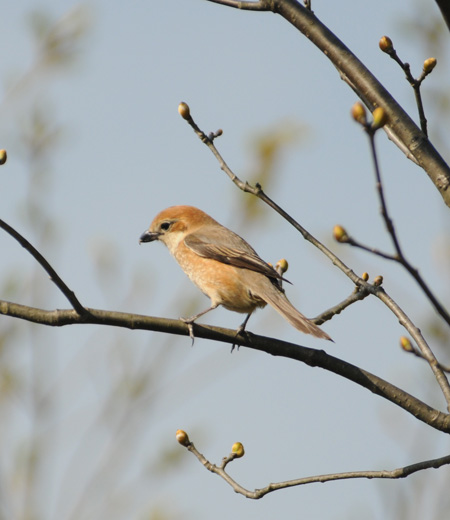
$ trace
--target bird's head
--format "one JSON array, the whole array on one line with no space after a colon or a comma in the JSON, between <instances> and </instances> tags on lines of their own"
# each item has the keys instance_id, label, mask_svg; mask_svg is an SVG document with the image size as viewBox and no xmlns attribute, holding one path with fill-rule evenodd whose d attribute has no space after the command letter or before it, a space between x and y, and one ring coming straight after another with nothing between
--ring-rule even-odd
<instances>
[{"instance_id":1,"label":"bird's head","mask_svg":"<svg viewBox=\"0 0 450 520\"><path fill-rule=\"evenodd\" d=\"M184 239L186 235L195 231L203 225L214 222L212 218L202 211L197 208L190 206L172 206L160 212L153 220L148 230L143 233L140 237L140 243L158 240L162 242L168 247L171 252L176 248L180 241Z\"/></svg>"}]
</instances>

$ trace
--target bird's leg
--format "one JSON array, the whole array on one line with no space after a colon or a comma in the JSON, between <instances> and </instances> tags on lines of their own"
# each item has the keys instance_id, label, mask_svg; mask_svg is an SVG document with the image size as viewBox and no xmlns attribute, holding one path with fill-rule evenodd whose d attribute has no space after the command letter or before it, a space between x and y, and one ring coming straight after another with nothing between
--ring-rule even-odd
<instances>
[{"instance_id":1,"label":"bird's leg","mask_svg":"<svg viewBox=\"0 0 450 520\"><path fill-rule=\"evenodd\" d=\"M245 328L249 319L252 314L252 312L248 313L248 314L243 322L238 328L236 332L235 337L236 338L245 331ZM233 343L231 350L232 353L234 349L237 345L238 350L240 346L235 343Z\"/></svg>"},{"instance_id":2,"label":"bird's leg","mask_svg":"<svg viewBox=\"0 0 450 520\"><path fill-rule=\"evenodd\" d=\"M195 315L188 318L183 318L182 316L179 320L187 324L189 332L189 335L192 341L192 346L193 346L195 338L193 330L193 323L200 317L204 315L218 306L216 305L212 305L212 306L201 312Z\"/></svg>"}]
</instances>

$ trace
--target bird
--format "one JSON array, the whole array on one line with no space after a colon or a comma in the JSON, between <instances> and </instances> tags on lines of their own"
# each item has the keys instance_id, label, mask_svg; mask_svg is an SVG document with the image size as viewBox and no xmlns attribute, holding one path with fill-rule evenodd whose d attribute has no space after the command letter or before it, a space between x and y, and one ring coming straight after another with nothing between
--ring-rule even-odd
<instances>
[{"instance_id":1,"label":"bird","mask_svg":"<svg viewBox=\"0 0 450 520\"><path fill-rule=\"evenodd\" d=\"M155 216L149 228L140 237L139 243L158 241L163 243L190 279L210 300L210 307L188 318L179 318L189 326L189 335L194 343L193 323L202 316L221 305L228 310L248 315L238 329L236 335L243 332L252 313L258 308L262 308L269 304L294 327L301 332L320 338L333 341L328 334L298 311L290 302L286 296L281 282L285 279L269 264L262 260L253 248L240 236L219 223L203 211L193 206L179 205L164 209Z\"/></svg>"}]
</instances>

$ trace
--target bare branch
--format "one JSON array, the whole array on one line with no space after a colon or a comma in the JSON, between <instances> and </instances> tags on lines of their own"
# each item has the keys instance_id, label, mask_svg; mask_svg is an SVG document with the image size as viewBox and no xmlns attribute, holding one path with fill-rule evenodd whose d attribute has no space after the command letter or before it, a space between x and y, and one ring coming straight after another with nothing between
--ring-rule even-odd
<instances>
[{"instance_id":1,"label":"bare branch","mask_svg":"<svg viewBox=\"0 0 450 520\"><path fill-rule=\"evenodd\" d=\"M357 241L346 232L341 226L338 226L340 235L334 237L341 243L345 243L372 253L385 259L397 262L404 267L419 285L439 315L450 325L450 314L439 301L428 286L418 271L406 258L401 247L396 231L393 220L389 214L384 194L384 190L379 167L376 147L375 144L375 133L379 128L374 123L367 122L365 115L359 119L358 116L359 112L355 112L354 117L357 122L361 124L369 138L370 145L374 168L377 190L381 208L381 212L387 230L393 243L395 251L394 255L383 252L377 249L366 246ZM359 109L356 103L353 108Z\"/></svg>"},{"instance_id":2,"label":"bare branch","mask_svg":"<svg viewBox=\"0 0 450 520\"><path fill-rule=\"evenodd\" d=\"M429 364L433 372L447 402L447 408L450 412L450 385L448 380L440 366L440 365L422 334L419 328L417 328L414 324L394 300L379 286L379 290L375 292L375 295L392 310L398 319L400 324L404 326L405 328L414 339L422 354Z\"/></svg>"},{"instance_id":3,"label":"bare branch","mask_svg":"<svg viewBox=\"0 0 450 520\"><path fill-rule=\"evenodd\" d=\"M420 88L423 81L430 71L428 72L424 70L422 74L418 79L414 78L411 72L409 63L403 62L397 53L390 38L384 36L380 41L380 49L391 57L400 67L405 74L407 80L414 90L419 116L421 128L425 135L428 137L427 126L427 120L425 116L422 98Z\"/></svg>"},{"instance_id":4,"label":"bare branch","mask_svg":"<svg viewBox=\"0 0 450 520\"><path fill-rule=\"evenodd\" d=\"M436 469L446 465L450 464L450 455L420 462L410 465L392 470L370 471L359 471L338 473L307 477L281 482L268 484L266 487L252 491L248 490L239 484L227 473L222 465L218 466L212 463L202 454L197 449L191 441L185 446L189 451L194 454L203 466L208 470L224 479L233 489L235 492L239 493L248 498L255 499L259 499L271 492L307 484L318 483L322 483L331 481L366 478L367 479L398 479L405 478L417 472L432 468Z\"/></svg>"},{"instance_id":5,"label":"bare branch","mask_svg":"<svg viewBox=\"0 0 450 520\"><path fill-rule=\"evenodd\" d=\"M392 384L365 370L328 354L322 350L318 350L283 341L246 332L245 334L238 337L238 343L242 346L266 353L299 361L313 367L318 367L334 373L351 381L390 401L411 414L419 420L440 431L450 434L450 415L437 410ZM188 326L183 321L152 317L148 316L87 308L88 314L82 317L73 310L57 310L49 311L0 300L0 314L5 315L40 324L57 327L76 324L93 324L120 327L135 330L150 330L178 335L189 336ZM228 329L204 325L194 324L196 337L232 344L236 343L236 331Z\"/></svg>"},{"instance_id":6,"label":"bare branch","mask_svg":"<svg viewBox=\"0 0 450 520\"><path fill-rule=\"evenodd\" d=\"M81 316L86 316L87 311L74 294L60 277L49 263L34 246L18 232L4 221L0 219L0 228L4 229L9 234L19 242L37 261L44 269L49 274L50 278L65 296L77 313Z\"/></svg>"},{"instance_id":7,"label":"bare branch","mask_svg":"<svg viewBox=\"0 0 450 520\"><path fill-rule=\"evenodd\" d=\"M375 142L375 132L370 129L370 125L366 125L365 128L369 138L376 180L376 186L380 202L382 215L388 232L391 238L397 255L391 257L385 256L385 258L395 260L401 264L412 276L419 285L440 316L450 325L450 315L447 311L434 295L419 273L416 267L415 269L406 258L401 247L393 221L389 214L386 201L384 195L384 190L379 167ZM382 255L379 251L377 254Z\"/></svg>"},{"instance_id":8,"label":"bare branch","mask_svg":"<svg viewBox=\"0 0 450 520\"><path fill-rule=\"evenodd\" d=\"M245 10L262 11L267 11L271 10L270 6L271 2L264 0L250 1L228 0L208 0L208 1L229 7Z\"/></svg>"},{"instance_id":9,"label":"bare branch","mask_svg":"<svg viewBox=\"0 0 450 520\"><path fill-rule=\"evenodd\" d=\"M300 31L329 58L341 75L371 111L378 106L383 107L387 115L388 123L385 129L392 139L408 157L412 157L426 172L440 193L446 204L450 207L450 169L428 139L409 116L384 87L344 44L308 9L295 0L273 0L269 2L257 2L269 10L280 15Z\"/></svg>"},{"instance_id":10,"label":"bare branch","mask_svg":"<svg viewBox=\"0 0 450 520\"><path fill-rule=\"evenodd\" d=\"M443 17L446 23L448 28L450 29L450 5L448 1L449 0L435 0L438 5L441 11Z\"/></svg>"},{"instance_id":11,"label":"bare branch","mask_svg":"<svg viewBox=\"0 0 450 520\"><path fill-rule=\"evenodd\" d=\"M407 349L402 343L402 347L405 352L410 353L421 359L426 361L421 351L416 348L407 340L408 342ZM441 370L445 372L450 373L450 367L449 365L445 365L439 362L439 366ZM401 338L402 339L405 337Z\"/></svg>"},{"instance_id":12,"label":"bare branch","mask_svg":"<svg viewBox=\"0 0 450 520\"><path fill-rule=\"evenodd\" d=\"M355 302L360 301L364 299L371 294L363 288L356 287L349 297L344 300L338 304L327 310L323 312L312 320L316 325L320 325L327 321L331 319L336 315L340 314L343 310Z\"/></svg>"}]
</instances>

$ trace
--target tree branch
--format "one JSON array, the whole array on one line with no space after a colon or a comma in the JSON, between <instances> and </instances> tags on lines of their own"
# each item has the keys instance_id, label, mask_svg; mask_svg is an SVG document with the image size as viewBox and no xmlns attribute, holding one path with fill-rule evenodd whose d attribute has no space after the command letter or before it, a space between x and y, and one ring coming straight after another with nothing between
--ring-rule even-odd
<instances>
[{"instance_id":1,"label":"tree branch","mask_svg":"<svg viewBox=\"0 0 450 520\"><path fill-rule=\"evenodd\" d=\"M266 487L252 491L248 490L234 480L225 470L222 464L218 466L212 463L202 454L197 449L193 443L190 441L184 445L200 462L206 469L222 478L232 487L234 491L241 494L247 498L254 499L259 499L271 492L279 490L308 484L350 479L358 479L362 478L371 479L398 479L405 478L417 472L432 468L436 469L446 465L450 464L450 455L430 460L420 462L392 470L370 471L359 471L338 473L307 477L281 482L268 484ZM236 457L232 457L231 460L236 460Z\"/></svg>"},{"instance_id":2,"label":"tree branch","mask_svg":"<svg viewBox=\"0 0 450 520\"><path fill-rule=\"evenodd\" d=\"M4 229L9 234L23 246L37 261L49 275L51 279L64 295L75 310L80 316L86 316L87 311L79 301L75 294L64 282L49 263L35 247L18 232L7 223L0 219L0 228Z\"/></svg>"},{"instance_id":3,"label":"tree branch","mask_svg":"<svg viewBox=\"0 0 450 520\"><path fill-rule=\"evenodd\" d=\"M446 204L450 207L450 168L430 142L409 116L376 78L340 40L308 9L295 0L261 0L255 3L259 10L271 11L280 15L300 31L315 45L321 50L337 69L342 77L350 86L371 111L380 105L385 110L388 122L385 128L388 134L393 141L409 158L413 158L426 172L440 193ZM208 0L221 4L242 9L249 9L248 2L234 2L230 0Z\"/></svg>"},{"instance_id":4,"label":"tree branch","mask_svg":"<svg viewBox=\"0 0 450 520\"><path fill-rule=\"evenodd\" d=\"M194 323L195 337L233 344L237 341L239 345L273 355L292 359L306 364L311 367L318 367L334 373L351 381L390 401L435 429L450 434L450 416L433 408L399 388L371 373L325 352L272 338L255 335L249 332L236 338L236 331L207 325L199 325ZM0 300L0 314L10 316L42 325L57 327L78 324L93 324L120 327L135 330L150 330L178 335L189 336L188 326L183 321L158 318L135 314L87 308L88 314L82 317L73 310L45 310Z\"/></svg>"},{"instance_id":5,"label":"tree branch","mask_svg":"<svg viewBox=\"0 0 450 520\"><path fill-rule=\"evenodd\" d=\"M440 9L445 22L446 23L448 28L450 29L450 5L448 1L449 0L436 0L436 2Z\"/></svg>"}]
</instances>

